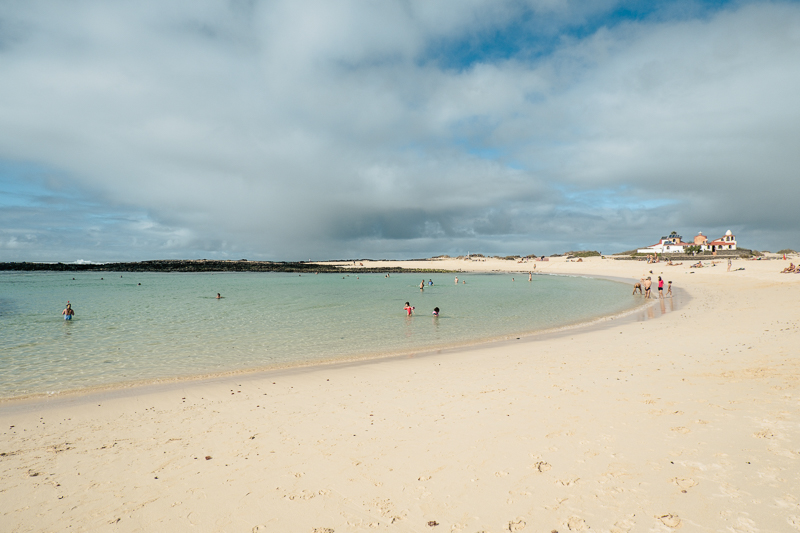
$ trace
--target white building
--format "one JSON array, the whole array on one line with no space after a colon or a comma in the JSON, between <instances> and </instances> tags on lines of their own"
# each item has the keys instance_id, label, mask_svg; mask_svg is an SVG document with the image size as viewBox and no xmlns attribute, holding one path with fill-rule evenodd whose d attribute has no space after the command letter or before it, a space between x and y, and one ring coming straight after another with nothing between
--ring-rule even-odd
<instances>
[{"instance_id":1,"label":"white building","mask_svg":"<svg viewBox=\"0 0 800 533\"><path fill-rule=\"evenodd\" d=\"M637 250L638 253L651 254L676 253L685 253L685 248L691 244L682 241L682 237L673 231L667 236L661 238L659 242L646 248L642 248Z\"/></svg>"},{"instance_id":2,"label":"white building","mask_svg":"<svg viewBox=\"0 0 800 533\"><path fill-rule=\"evenodd\" d=\"M714 252L720 250L737 250L737 245L735 237L729 229L724 236L711 242L707 242L703 247L703 251L709 251Z\"/></svg>"},{"instance_id":3,"label":"white building","mask_svg":"<svg viewBox=\"0 0 800 533\"><path fill-rule=\"evenodd\" d=\"M637 249L637 253L650 254L677 253L686 253L686 247L694 245L699 246L702 251L706 251L713 252L725 250L737 250L737 245L735 237L729 229L724 236L716 240L710 241L700 232L694 239L693 243L682 242L682 237L673 231L670 235L661 238L659 242L646 248Z\"/></svg>"}]
</instances>

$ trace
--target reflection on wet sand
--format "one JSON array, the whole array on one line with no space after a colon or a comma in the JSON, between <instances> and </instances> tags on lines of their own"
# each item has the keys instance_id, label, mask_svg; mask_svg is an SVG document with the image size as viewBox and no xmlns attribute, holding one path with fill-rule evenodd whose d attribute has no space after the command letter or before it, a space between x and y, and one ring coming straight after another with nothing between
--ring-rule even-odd
<instances>
[{"instance_id":1,"label":"reflection on wet sand","mask_svg":"<svg viewBox=\"0 0 800 533\"><path fill-rule=\"evenodd\" d=\"M685 303L686 296L676 291L675 295L671 298L658 299L658 306L653 302L639 313L637 317L637 321L642 321L654 319L666 314L674 311Z\"/></svg>"}]
</instances>

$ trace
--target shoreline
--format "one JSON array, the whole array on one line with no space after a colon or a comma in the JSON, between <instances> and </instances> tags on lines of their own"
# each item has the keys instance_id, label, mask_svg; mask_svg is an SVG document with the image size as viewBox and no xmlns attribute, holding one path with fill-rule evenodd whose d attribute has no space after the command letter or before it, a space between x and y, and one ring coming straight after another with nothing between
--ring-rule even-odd
<instances>
[{"instance_id":1,"label":"shoreline","mask_svg":"<svg viewBox=\"0 0 800 533\"><path fill-rule=\"evenodd\" d=\"M82 387L53 392L46 392L4 397L0 397L0 409L17 403L44 404L56 401L60 398L73 398L82 396L103 398L107 396L133 396L141 391L145 393L152 388L178 387L191 383L202 383L209 380L230 379L252 375L260 375L267 376L274 372L279 372L296 370L301 371L318 367L365 364L370 362L406 358L410 356L420 356L497 344L514 338L518 340L541 336L565 334L577 329L597 327L608 321L624 319L639 314L648 308L656 305L657 298L650 302L645 302L625 310L559 326L537 330L523 331L468 341L422 347L418 349L389 352L373 352L305 361L193 375L176 376L117 382L88 387ZM630 285L634 280L611 276L598 276L576 275L539 272L536 276L542 275L599 279ZM470 273L496 275L527 272L510 270L505 272L491 271L475 271ZM130 394L116 394L128 391ZM416 269L407 271L414 274ZM684 293L682 298L689 298Z\"/></svg>"},{"instance_id":2,"label":"shoreline","mask_svg":"<svg viewBox=\"0 0 800 533\"><path fill-rule=\"evenodd\" d=\"M197 531L398 531L605 531L791 531L800 529L800 445L800 277L777 273L785 265L774 261L744 264L747 270L727 273L725 267L669 270L667 276L688 298L678 309L655 320L617 320L560 334L505 341L426 355L213 380L90 401L86 396L25 409L0 406L0 492L4 523L11 531ZM549 272L640 277L645 269L663 275L664 265L626 265L598 260L579 263L558 262L547 266Z\"/></svg>"}]
</instances>

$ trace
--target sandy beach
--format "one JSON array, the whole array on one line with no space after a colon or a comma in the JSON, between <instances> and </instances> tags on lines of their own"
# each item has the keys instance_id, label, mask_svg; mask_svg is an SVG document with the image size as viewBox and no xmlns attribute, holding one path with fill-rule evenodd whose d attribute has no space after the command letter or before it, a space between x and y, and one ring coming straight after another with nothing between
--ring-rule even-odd
<instances>
[{"instance_id":1,"label":"sandy beach","mask_svg":"<svg viewBox=\"0 0 800 533\"><path fill-rule=\"evenodd\" d=\"M683 293L679 306L655 301L654 320L619 319L565 332L401 358L291 370L0 404L0 532L143 531L309 532L390 531L537 532L800 531L800 275L778 273L789 261L735 261L729 273L724 262L703 269L596 258L577 263L558 259L535 263L537 272L636 279L661 275ZM524 283L533 265L500 260L446 261L364 262L364 266L396 266L508 272Z\"/></svg>"}]
</instances>

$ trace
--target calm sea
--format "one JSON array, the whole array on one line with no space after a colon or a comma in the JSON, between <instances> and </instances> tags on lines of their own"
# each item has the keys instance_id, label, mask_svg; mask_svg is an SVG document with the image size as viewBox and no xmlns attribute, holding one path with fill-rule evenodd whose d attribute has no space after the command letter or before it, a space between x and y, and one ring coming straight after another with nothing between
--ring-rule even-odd
<instances>
[{"instance_id":1,"label":"calm sea","mask_svg":"<svg viewBox=\"0 0 800 533\"><path fill-rule=\"evenodd\" d=\"M20 273L0 272L0 394L2 398L136 382L398 353L465 344L566 325L624 311L641 302L631 297L628 285L599 279L538 275L529 283L525 274L459 274L468 283L455 285L453 275L427 275L424 293L419 290L421 274L302 275L281 273ZM74 320L65 322L60 313L69 299L76 313ZM417 309L409 319L403 309L406 300ZM431 316L434 306L442 309L438 319Z\"/></svg>"}]
</instances>

